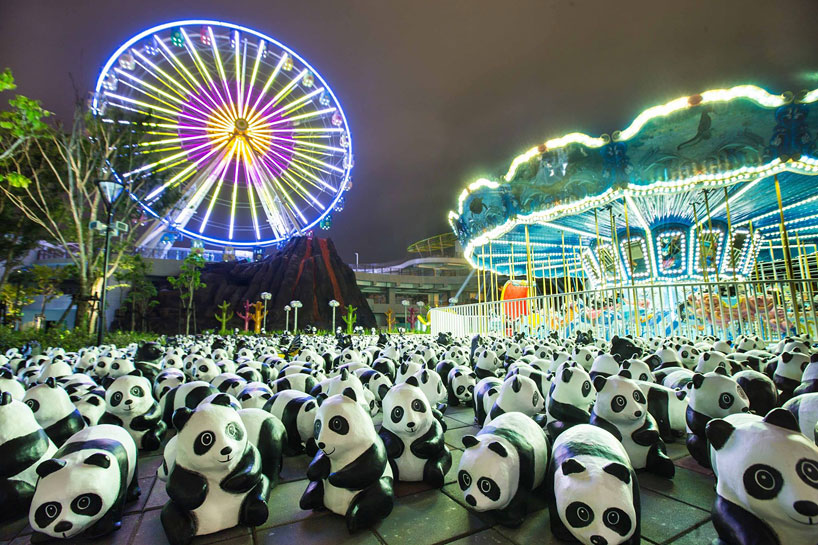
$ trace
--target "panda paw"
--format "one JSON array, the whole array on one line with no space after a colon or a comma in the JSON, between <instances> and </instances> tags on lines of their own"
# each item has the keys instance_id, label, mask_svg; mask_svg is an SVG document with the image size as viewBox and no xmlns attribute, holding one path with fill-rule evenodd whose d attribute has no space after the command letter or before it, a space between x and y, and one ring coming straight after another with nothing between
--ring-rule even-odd
<instances>
[{"instance_id":1,"label":"panda paw","mask_svg":"<svg viewBox=\"0 0 818 545\"><path fill-rule=\"evenodd\" d=\"M323 481L317 480L319 481L311 481L307 487L300 500L299 505L302 510L312 510L319 509L324 507L323 497L324 493Z\"/></svg>"}]
</instances>

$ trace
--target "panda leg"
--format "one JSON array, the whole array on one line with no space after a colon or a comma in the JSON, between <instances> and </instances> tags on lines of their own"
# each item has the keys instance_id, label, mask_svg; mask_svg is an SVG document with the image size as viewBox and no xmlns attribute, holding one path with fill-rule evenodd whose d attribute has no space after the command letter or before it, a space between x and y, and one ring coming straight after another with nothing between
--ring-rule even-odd
<instances>
[{"instance_id":1,"label":"panda leg","mask_svg":"<svg viewBox=\"0 0 818 545\"><path fill-rule=\"evenodd\" d=\"M271 487L268 479L262 475L255 487L246 495L242 503L239 516L239 524L247 526L258 526L264 523L268 517L268 508L267 503L269 496Z\"/></svg>"},{"instance_id":2,"label":"panda leg","mask_svg":"<svg viewBox=\"0 0 818 545\"><path fill-rule=\"evenodd\" d=\"M518 493L518 495L512 499L504 509L494 511L494 515L498 523L506 527L513 528L519 527L523 523L527 511L525 498Z\"/></svg>"},{"instance_id":3,"label":"panda leg","mask_svg":"<svg viewBox=\"0 0 818 545\"><path fill-rule=\"evenodd\" d=\"M690 454L699 465L707 469L711 469L712 468L709 456L707 440L694 434L688 434L686 445Z\"/></svg>"},{"instance_id":4,"label":"panda leg","mask_svg":"<svg viewBox=\"0 0 818 545\"><path fill-rule=\"evenodd\" d=\"M304 449L309 457L314 457L318 450L317 444L314 437L310 437L305 443Z\"/></svg>"},{"instance_id":5,"label":"panda leg","mask_svg":"<svg viewBox=\"0 0 818 545\"><path fill-rule=\"evenodd\" d=\"M548 503L550 526L552 534L559 540L572 542L577 540L576 539L567 528L562 521L556 507L556 499L549 496ZM553 483L551 483L549 487L552 496L553 496Z\"/></svg>"},{"instance_id":6,"label":"panda leg","mask_svg":"<svg viewBox=\"0 0 818 545\"><path fill-rule=\"evenodd\" d=\"M164 423L158 422L155 428L147 432L142 439L142 449L148 451L157 451L161 446L161 442L165 429Z\"/></svg>"},{"instance_id":7,"label":"panda leg","mask_svg":"<svg viewBox=\"0 0 818 545\"><path fill-rule=\"evenodd\" d=\"M24 481L7 479L0 480L0 505L2 508L0 511L0 523L4 523L21 518L27 514L34 494L34 487Z\"/></svg>"},{"instance_id":8,"label":"panda leg","mask_svg":"<svg viewBox=\"0 0 818 545\"><path fill-rule=\"evenodd\" d=\"M120 528L121 526L122 510L121 504L119 507L113 507L100 519L84 532L84 535L91 539L97 538L108 534Z\"/></svg>"},{"instance_id":9,"label":"panda leg","mask_svg":"<svg viewBox=\"0 0 818 545\"><path fill-rule=\"evenodd\" d=\"M137 477L138 471L138 467L134 469L134 475L131 482L128 487L126 492L125 503L135 501L139 498L141 494L141 490L139 486Z\"/></svg>"},{"instance_id":10,"label":"panda leg","mask_svg":"<svg viewBox=\"0 0 818 545\"><path fill-rule=\"evenodd\" d=\"M324 508L324 489L323 480L310 481L310 482L302 496L299 503L300 508L304 510Z\"/></svg>"},{"instance_id":11,"label":"panda leg","mask_svg":"<svg viewBox=\"0 0 818 545\"><path fill-rule=\"evenodd\" d=\"M191 515L171 500L166 503L162 510L160 518L167 538L171 545L188 545L196 534L196 525L195 521Z\"/></svg>"},{"instance_id":12,"label":"panda leg","mask_svg":"<svg viewBox=\"0 0 818 545\"><path fill-rule=\"evenodd\" d=\"M393 482L392 477L383 477L377 482L360 492L352 501L345 516L348 530L351 534L360 529L369 527L376 522L386 517L391 513L394 501Z\"/></svg>"},{"instance_id":13,"label":"panda leg","mask_svg":"<svg viewBox=\"0 0 818 545\"><path fill-rule=\"evenodd\" d=\"M760 519L740 506L729 501L717 495L711 511L713 525L719 537L719 543L726 545L781 545L781 542L776 534ZM714 541L714 545L718 542Z\"/></svg>"},{"instance_id":14,"label":"panda leg","mask_svg":"<svg viewBox=\"0 0 818 545\"><path fill-rule=\"evenodd\" d=\"M652 446L649 451L646 460L646 469L651 472L665 478L671 479L675 474L675 466L672 460L667 456L665 446L663 442L659 441Z\"/></svg>"},{"instance_id":15,"label":"panda leg","mask_svg":"<svg viewBox=\"0 0 818 545\"><path fill-rule=\"evenodd\" d=\"M440 457L435 460L430 459L424 464L423 481L436 488L441 488L445 482L445 476L451 467L452 463L451 453L448 449L444 449Z\"/></svg>"}]
</instances>

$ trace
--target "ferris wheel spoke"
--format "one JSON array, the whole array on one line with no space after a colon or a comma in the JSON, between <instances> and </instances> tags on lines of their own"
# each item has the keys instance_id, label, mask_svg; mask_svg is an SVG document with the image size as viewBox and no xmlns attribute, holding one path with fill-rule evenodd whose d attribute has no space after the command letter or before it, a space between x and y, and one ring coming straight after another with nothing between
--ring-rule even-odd
<instances>
[{"instance_id":1,"label":"ferris wheel spoke","mask_svg":"<svg viewBox=\"0 0 818 545\"><path fill-rule=\"evenodd\" d=\"M221 166L218 183L211 197L206 213L199 226L199 233L203 233L205 229L213 209L220 193L232 158L235 151L235 143L231 148L229 152L225 157Z\"/></svg>"},{"instance_id":2,"label":"ferris wheel spoke","mask_svg":"<svg viewBox=\"0 0 818 545\"><path fill-rule=\"evenodd\" d=\"M177 97L155 86L150 84L130 73L117 67L115 71L118 75L123 76L134 82L144 88L141 92L148 94L144 89L147 89L158 95L161 95L165 99L173 102L179 105L183 105L184 101ZM123 81L126 85L133 86L133 85ZM156 97L154 97L158 100L163 100Z\"/></svg>"},{"instance_id":3,"label":"ferris wheel spoke","mask_svg":"<svg viewBox=\"0 0 818 545\"><path fill-rule=\"evenodd\" d=\"M244 76L244 70L241 51L241 36L239 32L235 30L234 35L234 49L235 71L236 93L236 104L237 112L239 117L244 117L242 105L243 104ZM245 47L245 54L246 52L246 45Z\"/></svg>"},{"instance_id":4,"label":"ferris wheel spoke","mask_svg":"<svg viewBox=\"0 0 818 545\"><path fill-rule=\"evenodd\" d=\"M212 30L212 27L208 27L208 31L211 41L211 48L213 52L214 59L222 84L223 90L225 91L227 98L226 104L231 108L231 113L238 117L238 112L235 108L230 91L229 86L215 37Z\"/></svg>"},{"instance_id":5,"label":"ferris wheel spoke","mask_svg":"<svg viewBox=\"0 0 818 545\"><path fill-rule=\"evenodd\" d=\"M159 195L166 189L170 187L184 175L194 171L194 169L208 159L226 145L226 141L215 147L200 159L192 163L169 180L148 194L146 200L150 202ZM136 172L144 170L144 166L142 169L137 169Z\"/></svg>"},{"instance_id":6,"label":"ferris wheel spoke","mask_svg":"<svg viewBox=\"0 0 818 545\"><path fill-rule=\"evenodd\" d=\"M187 85L188 89L188 94L195 93L195 89L201 89L201 84L187 68L170 49L162 39L155 35L154 36L155 42L159 44L160 48L160 51L168 62Z\"/></svg>"},{"instance_id":7,"label":"ferris wheel spoke","mask_svg":"<svg viewBox=\"0 0 818 545\"><path fill-rule=\"evenodd\" d=\"M179 83L169 74L150 60L143 54L137 50L134 50L134 53L143 63L136 62L142 69L175 93L184 100L187 99L188 89Z\"/></svg>"},{"instance_id":8,"label":"ferris wheel spoke","mask_svg":"<svg viewBox=\"0 0 818 545\"><path fill-rule=\"evenodd\" d=\"M277 193L281 198L281 196L289 203L291 211L297 214L306 225L307 222L306 218L299 208L292 199L291 194L281 186L279 179L269 168L267 161L270 159L265 156L262 156L261 166L266 170L270 180L278 189Z\"/></svg>"},{"instance_id":9,"label":"ferris wheel spoke","mask_svg":"<svg viewBox=\"0 0 818 545\"><path fill-rule=\"evenodd\" d=\"M287 54L285 53L281 55L281 56L273 71L270 75L267 81L258 96L251 110L252 111L257 111L258 105L266 94L272 84L278 75L281 71L287 59Z\"/></svg>"},{"instance_id":10,"label":"ferris wheel spoke","mask_svg":"<svg viewBox=\"0 0 818 545\"><path fill-rule=\"evenodd\" d=\"M304 139L294 139L277 136L272 136L272 139L282 142L293 144L297 146L305 146L328 151L329 152L335 152L343 154L346 153L346 149L334 146L330 146L308 141ZM331 155L335 153L330 153L327 155Z\"/></svg>"},{"instance_id":11,"label":"ferris wheel spoke","mask_svg":"<svg viewBox=\"0 0 818 545\"><path fill-rule=\"evenodd\" d=\"M261 123L275 116L284 117L285 114L296 110L307 105L308 101L312 99L315 96L323 92L324 88L319 88L293 101L286 104L280 108L258 119L254 119L254 122Z\"/></svg>"},{"instance_id":12,"label":"ferris wheel spoke","mask_svg":"<svg viewBox=\"0 0 818 545\"><path fill-rule=\"evenodd\" d=\"M295 86L296 86L307 73L306 69L302 71L288 83L261 108L255 111L248 121L253 122L260 116L270 108L275 106L278 102L290 94Z\"/></svg>"},{"instance_id":13,"label":"ferris wheel spoke","mask_svg":"<svg viewBox=\"0 0 818 545\"><path fill-rule=\"evenodd\" d=\"M286 163L288 162L288 158L279 153L271 148L269 151L284 162ZM298 176L303 179L318 189L320 189L320 187L309 180L300 175ZM290 158L289 162L290 166L294 166L294 162ZM277 165L282 172L286 172L286 170ZM328 185L318 180L316 180L322 185ZM331 188L331 186L326 186L333 190L336 188Z\"/></svg>"},{"instance_id":14,"label":"ferris wheel spoke","mask_svg":"<svg viewBox=\"0 0 818 545\"><path fill-rule=\"evenodd\" d=\"M174 208L177 212L173 219L174 225L180 228L184 229L195 215L210 188L212 187L219 176L219 170L222 165L221 161L215 161L203 171L192 173L189 181L183 191L182 196L177 202ZM171 218L172 212L167 216Z\"/></svg>"},{"instance_id":15,"label":"ferris wheel spoke","mask_svg":"<svg viewBox=\"0 0 818 545\"><path fill-rule=\"evenodd\" d=\"M244 115L246 116L249 111L249 104L257 76L260 63L265 51L266 47L264 40L260 40L257 48L257 52L252 73L251 78L245 100L244 107Z\"/></svg>"}]
</instances>

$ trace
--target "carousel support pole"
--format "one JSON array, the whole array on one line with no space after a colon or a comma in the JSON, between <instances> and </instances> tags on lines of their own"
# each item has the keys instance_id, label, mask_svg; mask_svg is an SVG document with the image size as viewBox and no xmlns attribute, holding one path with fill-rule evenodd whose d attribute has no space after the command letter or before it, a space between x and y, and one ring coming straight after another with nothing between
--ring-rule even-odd
<instances>
[{"instance_id":1,"label":"carousel support pole","mask_svg":"<svg viewBox=\"0 0 818 545\"><path fill-rule=\"evenodd\" d=\"M730 264L732 272L733 281L737 281L737 275L735 259L733 251L733 235L730 210L729 205L729 196L727 187L724 187L724 196L725 208L727 223L728 254L730 258Z\"/></svg>"},{"instance_id":2,"label":"carousel support pole","mask_svg":"<svg viewBox=\"0 0 818 545\"><path fill-rule=\"evenodd\" d=\"M632 314L634 315L635 333L637 337L640 335L639 328L639 323L638 306L636 286L635 281L634 270L629 223L628 213L627 200L623 199L624 218L625 222L627 242L629 267L633 300L633 305Z\"/></svg>"},{"instance_id":3,"label":"carousel support pole","mask_svg":"<svg viewBox=\"0 0 818 545\"><path fill-rule=\"evenodd\" d=\"M528 225L524 226L525 235L526 253L526 264L527 300L528 315L529 321L531 317L533 300L531 299L532 295L531 290L535 288L533 282L533 273L531 269L532 262L531 261L531 250Z\"/></svg>"},{"instance_id":4,"label":"carousel support pole","mask_svg":"<svg viewBox=\"0 0 818 545\"><path fill-rule=\"evenodd\" d=\"M775 314L775 319L776 327L779 328L779 316L778 309L779 303L784 308L783 288L777 274L777 270L775 266L774 250L771 240L768 240L768 246L772 267L773 279L777 289L773 295ZM785 320L785 327L788 328L788 319L786 313L784 314Z\"/></svg>"},{"instance_id":5,"label":"carousel support pole","mask_svg":"<svg viewBox=\"0 0 818 545\"><path fill-rule=\"evenodd\" d=\"M800 319L795 288L788 236L786 231L784 214L780 186L778 178L776 173L774 180L780 220L779 226L784 253L786 269L793 305L794 316L797 334L801 333Z\"/></svg>"},{"instance_id":6,"label":"carousel support pole","mask_svg":"<svg viewBox=\"0 0 818 545\"><path fill-rule=\"evenodd\" d=\"M511 265L512 265L509 271L509 278L512 282L513 285L513 280L515 279L516 271L514 265L514 248L513 241L509 241L510 247L510 253Z\"/></svg>"},{"instance_id":7,"label":"carousel support pole","mask_svg":"<svg viewBox=\"0 0 818 545\"><path fill-rule=\"evenodd\" d=\"M715 269L714 273L716 278L716 303L720 309L720 319L722 331L726 331L727 329L724 312L721 309L726 305L722 305L722 296L720 282L718 254L720 249L716 245L714 259ZM714 234L712 223L711 209L709 203L709 190L705 189L703 192L706 211L710 233L711 241L713 240ZM731 333L735 337L732 327L732 320L729 321ZM727 310L731 312L728 297L726 306ZM729 242L730 237L730 233L728 228L727 238Z\"/></svg>"},{"instance_id":8,"label":"carousel support pole","mask_svg":"<svg viewBox=\"0 0 818 545\"><path fill-rule=\"evenodd\" d=\"M569 283L567 285L568 277L568 271L566 258L565 243L565 236L564 231L561 231L561 244L563 275L563 292L567 293L570 289Z\"/></svg>"},{"instance_id":9,"label":"carousel support pole","mask_svg":"<svg viewBox=\"0 0 818 545\"><path fill-rule=\"evenodd\" d=\"M703 192L704 196L704 200L708 222L708 227L710 231L710 236L713 237L714 233L710 208L708 194L709 190L705 189ZM716 250L714 257L714 272L716 279L717 286L720 281L718 269L718 247Z\"/></svg>"},{"instance_id":10,"label":"carousel support pole","mask_svg":"<svg viewBox=\"0 0 818 545\"><path fill-rule=\"evenodd\" d=\"M549 292L549 296L547 306L547 320L550 334L550 329L554 319L553 305L554 305L555 292L551 276L553 271L551 261L551 257L550 253L546 255L547 261L548 272Z\"/></svg>"},{"instance_id":11,"label":"carousel support pole","mask_svg":"<svg viewBox=\"0 0 818 545\"><path fill-rule=\"evenodd\" d=\"M617 306L622 298L621 294L618 288L619 247L618 242L618 237L615 224L612 204L609 208L611 231L611 252L610 256L613 261L613 275L614 284L613 295L613 315L615 320L617 312Z\"/></svg>"},{"instance_id":12,"label":"carousel support pole","mask_svg":"<svg viewBox=\"0 0 818 545\"><path fill-rule=\"evenodd\" d=\"M802 301L804 306L806 327L808 334L813 335L813 330L818 328L818 323L813 302L814 298L806 246L802 242L796 232L796 240L799 251L799 263L801 272L802 294ZM809 325L806 315L808 309L811 314L812 322L812 326Z\"/></svg>"},{"instance_id":13,"label":"carousel support pole","mask_svg":"<svg viewBox=\"0 0 818 545\"><path fill-rule=\"evenodd\" d=\"M755 279L755 285L753 291L753 298L757 325L758 329L757 332L763 339L763 333L764 329L758 309L758 299L759 273L755 235L752 221L750 219L748 229L749 227L750 242L751 246L750 249L753 262L753 271ZM748 310L750 308L748 304Z\"/></svg>"},{"instance_id":14,"label":"carousel support pole","mask_svg":"<svg viewBox=\"0 0 818 545\"><path fill-rule=\"evenodd\" d=\"M708 265L705 256L705 249L700 227L698 227L699 223L697 209L695 203L691 203L694 214L694 227L699 247L700 266L702 270L703 279L707 287L708 305L710 308L710 320L712 329L715 334L715 310L713 302L713 298L711 288L709 281ZM704 312L704 297L702 293L701 299L702 301L702 319L706 324L706 318Z\"/></svg>"},{"instance_id":15,"label":"carousel support pole","mask_svg":"<svg viewBox=\"0 0 818 545\"><path fill-rule=\"evenodd\" d=\"M490 278L492 298L493 304L496 300L496 291L495 287L496 283L496 275L494 271L493 252L492 243L490 240L489 245L489 264L491 271Z\"/></svg>"},{"instance_id":16,"label":"carousel support pole","mask_svg":"<svg viewBox=\"0 0 818 545\"><path fill-rule=\"evenodd\" d=\"M597 209L595 207L594 212L595 227L596 241L597 255L599 255L599 249L601 246L601 242L599 230L599 225ZM605 288L606 286L606 276L600 265L600 274L602 282L602 287Z\"/></svg>"}]
</instances>

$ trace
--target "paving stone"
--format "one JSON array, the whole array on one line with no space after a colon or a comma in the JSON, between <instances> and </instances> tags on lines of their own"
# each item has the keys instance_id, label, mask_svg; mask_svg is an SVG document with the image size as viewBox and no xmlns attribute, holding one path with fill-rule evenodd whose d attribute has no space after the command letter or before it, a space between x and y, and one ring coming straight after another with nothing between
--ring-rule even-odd
<instances>
[{"instance_id":1,"label":"paving stone","mask_svg":"<svg viewBox=\"0 0 818 545\"><path fill-rule=\"evenodd\" d=\"M510 545L512 542L496 530L494 529L488 529L449 542L449 545Z\"/></svg>"},{"instance_id":2,"label":"paving stone","mask_svg":"<svg viewBox=\"0 0 818 545\"><path fill-rule=\"evenodd\" d=\"M145 508L150 496L155 481L159 482L162 486L164 483L155 477L144 478L138 479L139 486L141 490L140 497L135 501L125 505L125 514L136 513L141 513Z\"/></svg>"},{"instance_id":3,"label":"paving stone","mask_svg":"<svg viewBox=\"0 0 818 545\"><path fill-rule=\"evenodd\" d=\"M169 499L166 490L166 483L157 478L145 505L146 510L161 508Z\"/></svg>"},{"instance_id":4,"label":"paving stone","mask_svg":"<svg viewBox=\"0 0 818 545\"><path fill-rule=\"evenodd\" d=\"M486 527L485 523L460 506L453 500L439 491L435 490L405 497L397 502L391 514L379 524L376 531L388 545L395 545L410 542L414 545L429 545L446 541L475 532Z\"/></svg>"},{"instance_id":5,"label":"paving stone","mask_svg":"<svg viewBox=\"0 0 818 545\"><path fill-rule=\"evenodd\" d=\"M205 545L213 543L226 544L224 543L247 544L253 544L252 529L244 526L237 526L232 528L211 534L195 537L192 542L192 545ZM137 542L133 545L139 545Z\"/></svg>"},{"instance_id":6,"label":"paving stone","mask_svg":"<svg viewBox=\"0 0 818 545\"><path fill-rule=\"evenodd\" d=\"M154 477L158 468L161 466L163 459L161 455L154 455L144 458L140 458L138 462L138 478Z\"/></svg>"},{"instance_id":7,"label":"paving stone","mask_svg":"<svg viewBox=\"0 0 818 545\"><path fill-rule=\"evenodd\" d=\"M709 511L697 508L648 490L641 490L641 513L642 535L646 538L658 543L664 543L698 525L709 518Z\"/></svg>"},{"instance_id":8,"label":"paving stone","mask_svg":"<svg viewBox=\"0 0 818 545\"><path fill-rule=\"evenodd\" d=\"M450 409L446 411L446 416L452 419L463 423L469 426L474 425L474 413L473 409L469 408L468 409L454 412Z\"/></svg>"},{"instance_id":9,"label":"paving stone","mask_svg":"<svg viewBox=\"0 0 818 545\"><path fill-rule=\"evenodd\" d=\"M447 415L447 416L442 417L447 426L447 430L451 430L466 427L471 425L471 423L462 422L462 421L454 418Z\"/></svg>"},{"instance_id":10,"label":"paving stone","mask_svg":"<svg viewBox=\"0 0 818 545\"><path fill-rule=\"evenodd\" d=\"M684 457L689 455L684 439L678 439L674 442L666 443L666 447L668 456L673 460L677 460Z\"/></svg>"},{"instance_id":11,"label":"paving stone","mask_svg":"<svg viewBox=\"0 0 818 545\"><path fill-rule=\"evenodd\" d=\"M306 480L281 483L272 490L268 501L269 513L267 521L257 529L264 529L294 522L305 519L310 519L326 515L329 511L310 511L302 510L299 506L300 499L308 484Z\"/></svg>"},{"instance_id":12,"label":"paving stone","mask_svg":"<svg viewBox=\"0 0 818 545\"><path fill-rule=\"evenodd\" d=\"M296 456L288 457L284 459L282 470L280 474L280 482L288 482L306 479L306 471L312 458L305 454Z\"/></svg>"},{"instance_id":13,"label":"paving stone","mask_svg":"<svg viewBox=\"0 0 818 545\"><path fill-rule=\"evenodd\" d=\"M672 545L708 545L715 539L718 537L715 529L709 519L708 521L669 543Z\"/></svg>"},{"instance_id":14,"label":"paving stone","mask_svg":"<svg viewBox=\"0 0 818 545\"><path fill-rule=\"evenodd\" d=\"M678 467L683 467L690 470L706 475L713 477L714 473L709 469L703 467L698 464L692 457L688 455L677 460L673 463Z\"/></svg>"},{"instance_id":15,"label":"paving stone","mask_svg":"<svg viewBox=\"0 0 818 545\"><path fill-rule=\"evenodd\" d=\"M444 435L445 443L454 449L463 449L462 438L467 435L476 435L480 430L480 428L473 426L447 430Z\"/></svg>"},{"instance_id":16,"label":"paving stone","mask_svg":"<svg viewBox=\"0 0 818 545\"><path fill-rule=\"evenodd\" d=\"M24 527L28 525L28 520L27 515L17 520L9 522L0 527L0 541L6 541L10 540L19 534Z\"/></svg>"},{"instance_id":17,"label":"paving stone","mask_svg":"<svg viewBox=\"0 0 818 545\"><path fill-rule=\"evenodd\" d=\"M297 544L324 545L376 545L380 543L371 530L362 530L350 535L346 527L345 519L340 516L334 515L310 519L263 530L256 530L255 544L262 545Z\"/></svg>"},{"instance_id":18,"label":"paving stone","mask_svg":"<svg viewBox=\"0 0 818 545\"><path fill-rule=\"evenodd\" d=\"M140 514L135 514L123 517L120 529L113 532L107 535L93 540L80 537L76 537L62 542L56 541L52 543L69 543L79 545L125 545L129 544L139 525ZM13 545L27 545L31 543L31 533L25 536L20 536L11 542ZM164 539L161 543L167 542Z\"/></svg>"},{"instance_id":19,"label":"paving stone","mask_svg":"<svg viewBox=\"0 0 818 545\"><path fill-rule=\"evenodd\" d=\"M666 479L647 473L638 473L640 488L654 491L708 511L711 509L715 496L714 485L715 481L712 477L681 467L677 467L674 479Z\"/></svg>"}]
</instances>

